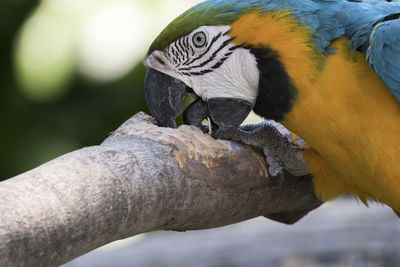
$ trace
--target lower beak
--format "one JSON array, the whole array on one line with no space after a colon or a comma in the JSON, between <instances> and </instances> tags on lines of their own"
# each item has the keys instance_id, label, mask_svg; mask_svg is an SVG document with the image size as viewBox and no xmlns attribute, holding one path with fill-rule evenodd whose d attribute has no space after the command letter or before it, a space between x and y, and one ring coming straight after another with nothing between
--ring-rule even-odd
<instances>
[{"instance_id":1,"label":"lower beak","mask_svg":"<svg viewBox=\"0 0 400 267\"><path fill-rule=\"evenodd\" d=\"M148 68L146 73L145 84L145 95L147 104L152 114L156 120L159 126L164 127L177 128L176 119L182 111L184 98L185 98L187 86L179 80L155 70L151 68Z\"/></svg>"},{"instance_id":2,"label":"lower beak","mask_svg":"<svg viewBox=\"0 0 400 267\"><path fill-rule=\"evenodd\" d=\"M200 98L187 107L183 115L183 119L185 124L193 125L198 127L202 127L202 122L205 118L209 117L212 125L208 125L212 128L212 136L217 139L221 138L229 131L237 128L246 118L252 109L252 104L249 102L244 100L233 98L212 98L208 99L207 103Z\"/></svg>"}]
</instances>

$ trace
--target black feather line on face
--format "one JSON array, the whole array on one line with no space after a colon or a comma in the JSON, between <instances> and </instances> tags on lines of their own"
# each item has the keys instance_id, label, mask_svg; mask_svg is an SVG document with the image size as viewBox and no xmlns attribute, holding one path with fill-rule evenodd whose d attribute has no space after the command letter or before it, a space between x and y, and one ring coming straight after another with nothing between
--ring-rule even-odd
<instances>
[{"instance_id":1,"label":"black feather line on face","mask_svg":"<svg viewBox=\"0 0 400 267\"><path fill-rule=\"evenodd\" d=\"M190 65L196 61L199 60L208 53L213 45L222 35L220 32L218 35L214 37L210 43L210 44L206 51L197 57L193 59L189 62L184 62L183 66L184 65Z\"/></svg>"},{"instance_id":2,"label":"black feather line on face","mask_svg":"<svg viewBox=\"0 0 400 267\"><path fill-rule=\"evenodd\" d=\"M186 56L186 58L187 60L190 56L190 48L191 48L189 43L189 39L187 36L184 40L184 45Z\"/></svg>"},{"instance_id":3,"label":"black feather line on face","mask_svg":"<svg viewBox=\"0 0 400 267\"><path fill-rule=\"evenodd\" d=\"M268 48L261 48L245 47L257 58L257 65L260 73L259 80L259 90L255 105L253 109L255 113L267 119L271 119L277 121L281 121L285 119L285 115L291 110L294 101L297 95L297 91L291 82L290 78L281 62L277 53Z\"/></svg>"},{"instance_id":4,"label":"black feather line on face","mask_svg":"<svg viewBox=\"0 0 400 267\"><path fill-rule=\"evenodd\" d=\"M211 69L218 69L225 61L226 59L227 61L228 57L223 57L223 58L216 63L216 64L211 67Z\"/></svg>"},{"instance_id":5,"label":"black feather line on face","mask_svg":"<svg viewBox=\"0 0 400 267\"><path fill-rule=\"evenodd\" d=\"M233 39L234 38L230 38L222 43L218 49L206 60L202 63L195 66L193 66L186 68L180 68L177 70L182 71L190 71L197 68L201 68L205 66L214 60L220 51L228 45ZM230 55L233 53L229 53L225 55L225 57ZM223 65L222 64L226 59L225 58L219 66ZM217 67L211 67L214 69L219 68Z\"/></svg>"},{"instance_id":6,"label":"black feather line on face","mask_svg":"<svg viewBox=\"0 0 400 267\"><path fill-rule=\"evenodd\" d=\"M179 58L179 62L181 62L185 59L185 55L184 53L186 52L184 44L182 43L183 41L183 39L180 39L177 43L177 49L180 56ZM180 63L176 66L180 66L182 64ZM182 61L181 59L182 57Z\"/></svg>"},{"instance_id":7,"label":"black feather line on face","mask_svg":"<svg viewBox=\"0 0 400 267\"><path fill-rule=\"evenodd\" d=\"M212 39L209 46L206 51L199 56L194 59L190 60L189 57L183 64L184 65L189 65L204 57L209 56L203 62L198 64L198 65L186 67L179 67L182 65L181 63L177 66L178 70L182 75L189 76L200 76L212 72L222 66L225 61L233 54L233 49L229 49L229 52L225 53L223 57L215 63L208 69L203 70L195 71L195 69L202 68L215 60L215 59L222 50L232 42L236 38L230 38L224 41L211 55L207 55L211 49L213 45L215 45L217 40L223 36L224 36L230 31L226 31L225 33L221 32Z\"/></svg>"}]
</instances>

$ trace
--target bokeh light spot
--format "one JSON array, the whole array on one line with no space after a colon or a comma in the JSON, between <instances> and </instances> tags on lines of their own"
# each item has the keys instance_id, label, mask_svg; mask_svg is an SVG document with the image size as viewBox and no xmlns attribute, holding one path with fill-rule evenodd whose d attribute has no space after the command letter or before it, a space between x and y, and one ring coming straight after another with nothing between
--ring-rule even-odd
<instances>
[{"instance_id":1,"label":"bokeh light spot","mask_svg":"<svg viewBox=\"0 0 400 267\"><path fill-rule=\"evenodd\" d=\"M70 27L66 22L54 18L53 14L46 12L36 12L25 24L22 29L18 38L15 53L15 71L20 90L29 98L38 101L50 101L56 99L62 95L67 88L66 84L73 74L75 66L75 41L74 34Z\"/></svg>"},{"instance_id":2,"label":"bokeh light spot","mask_svg":"<svg viewBox=\"0 0 400 267\"><path fill-rule=\"evenodd\" d=\"M138 60L142 58L146 47L149 29L148 23L145 23L146 19L143 8L140 4L134 4L124 1L107 3L98 8L98 10L84 22L80 36L79 62L81 72L90 78L102 81L110 81L121 77L128 73L137 62Z\"/></svg>"}]
</instances>

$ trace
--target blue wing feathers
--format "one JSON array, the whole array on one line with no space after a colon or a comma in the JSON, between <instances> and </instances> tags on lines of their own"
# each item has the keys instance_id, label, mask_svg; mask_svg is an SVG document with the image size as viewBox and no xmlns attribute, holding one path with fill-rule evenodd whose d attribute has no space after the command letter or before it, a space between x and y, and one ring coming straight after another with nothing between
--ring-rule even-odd
<instances>
[{"instance_id":1,"label":"blue wing feathers","mask_svg":"<svg viewBox=\"0 0 400 267\"><path fill-rule=\"evenodd\" d=\"M389 78L397 82L397 85L400 85L399 76L400 70L400 66L397 66L393 64L389 63L386 66L387 70L386 73ZM399 91L400 89L400 87L396 89L398 89ZM393 88L395 89L397 88Z\"/></svg>"},{"instance_id":2,"label":"blue wing feathers","mask_svg":"<svg viewBox=\"0 0 400 267\"><path fill-rule=\"evenodd\" d=\"M396 19L383 22L377 25L372 32L370 39L370 45L367 54L367 61L372 69L385 84L395 97L400 101L400 19Z\"/></svg>"}]
</instances>

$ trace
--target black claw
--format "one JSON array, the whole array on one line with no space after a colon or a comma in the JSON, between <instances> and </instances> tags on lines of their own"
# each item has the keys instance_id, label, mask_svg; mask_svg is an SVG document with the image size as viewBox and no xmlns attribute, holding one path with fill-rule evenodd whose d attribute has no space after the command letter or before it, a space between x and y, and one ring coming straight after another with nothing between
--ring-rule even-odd
<instances>
[{"instance_id":1,"label":"black claw","mask_svg":"<svg viewBox=\"0 0 400 267\"><path fill-rule=\"evenodd\" d=\"M277 175L274 177L277 177L277 183L274 185L270 187L274 190L278 190L283 186L285 179L285 175L282 169L281 169Z\"/></svg>"}]
</instances>

